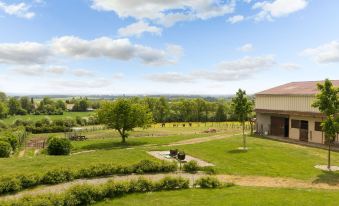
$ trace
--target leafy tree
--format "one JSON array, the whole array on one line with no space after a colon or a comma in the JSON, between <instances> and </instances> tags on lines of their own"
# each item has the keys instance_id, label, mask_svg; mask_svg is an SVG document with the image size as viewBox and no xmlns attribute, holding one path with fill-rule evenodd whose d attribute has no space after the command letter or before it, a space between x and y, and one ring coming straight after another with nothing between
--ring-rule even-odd
<instances>
[{"instance_id":1,"label":"leafy tree","mask_svg":"<svg viewBox=\"0 0 339 206\"><path fill-rule=\"evenodd\" d=\"M199 121L203 121L203 117L204 115L203 113L206 107L206 101L203 99L199 98L194 100L195 102L195 106L196 120Z\"/></svg>"},{"instance_id":2,"label":"leafy tree","mask_svg":"<svg viewBox=\"0 0 339 206\"><path fill-rule=\"evenodd\" d=\"M29 114L31 111L32 113L33 107L31 100L27 97L21 97L20 100L20 104L22 109L26 110Z\"/></svg>"},{"instance_id":3,"label":"leafy tree","mask_svg":"<svg viewBox=\"0 0 339 206\"><path fill-rule=\"evenodd\" d=\"M7 116L9 111L8 107L4 102L0 102L0 119L6 118Z\"/></svg>"},{"instance_id":4,"label":"leafy tree","mask_svg":"<svg viewBox=\"0 0 339 206\"><path fill-rule=\"evenodd\" d=\"M167 101L164 97L160 97L156 103L155 108L155 113L156 121L159 122L165 122L167 117L169 113L169 106Z\"/></svg>"},{"instance_id":5,"label":"leafy tree","mask_svg":"<svg viewBox=\"0 0 339 206\"><path fill-rule=\"evenodd\" d=\"M8 103L9 113L10 115L14 115L18 114L21 109L20 103L16 98L12 97L13 98L10 98Z\"/></svg>"},{"instance_id":6,"label":"leafy tree","mask_svg":"<svg viewBox=\"0 0 339 206\"><path fill-rule=\"evenodd\" d=\"M57 100L56 103L56 108L64 111L65 109L66 111L66 106L65 102L61 100Z\"/></svg>"},{"instance_id":7,"label":"leafy tree","mask_svg":"<svg viewBox=\"0 0 339 206\"><path fill-rule=\"evenodd\" d=\"M243 135L243 148L246 149L246 144L245 127L245 121L247 121L250 114L252 113L253 107L252 103L248 98L246 94L246 91L244 90L239 89L234 98L232 98L232 105L234 109L234 113L242 125Z\"/></svg>"},{"instance_id":8,"label":"leafy tree","mask_svg":"<svg viewBox=\"0 0 339 206\"><path fill-rule=\"evenodd\" d=\"M3 92L0 91L0 102L4 102L7 101L7 95Z\"/></svg>"},{"instance_id":9,"label":"leafy tree","mask_svg":"<svg viewBox=\"0 0 339 206\"><path fill-rule=\"evenodd\" d=\"M86 99L81 99L77 101L76 100L73 107L73 111L87 111L87 109L89 106L88 100Z\"/></svg>"},{"instance_id":10,"label":"leafy tree","mask_svg":"<svg viewBox=\"0 0 339 206\"><path fill-rule=\"evenodd\" d=\"M338 118L337 120L333 117L339 113L339 88L334 87L332 83L329 79L326 79L324 83L322 84L317 84L317 89L318 87L319 92L316 96L316 100L313 102L312 106L319 109L319 111L323 113L326 117L326 118L322 123L322 128L325 134L326 142L328 145L328 168L330 171L331 165L331 145L334 143L336 135L339 132L338 127Z\"/></svg>"},{"instance_id":11,"label":"leafy tree","mask_svg":"<svg viewBox=\"0 0 339 206\"><path fill-rule=\"evenodd\" d=\"M227 117L225 111L225 106L222 104L218 104L217 110L215 116L215 121L219 122L226 121Z\"/></svg>"},{"instance_id":12,"label":"leafy tree","mask_svg":"<svg viewBox=\"0 0 339 206\"><path fill-rule=\"evenodd\" d=\"M148 112L147 108L142 104L138 103L134 103L130 100L123 99L119 99L114 102L106 102L102 104L101 108L97 111L98 117L100 122L104 124L109 128L114 129L118 131L122 139L122 143L125 143L128 136L128 132L132 130L137 127L142 127L144 128L149 127L152 122L152 113Z\"/></svg>"}]
</instances>

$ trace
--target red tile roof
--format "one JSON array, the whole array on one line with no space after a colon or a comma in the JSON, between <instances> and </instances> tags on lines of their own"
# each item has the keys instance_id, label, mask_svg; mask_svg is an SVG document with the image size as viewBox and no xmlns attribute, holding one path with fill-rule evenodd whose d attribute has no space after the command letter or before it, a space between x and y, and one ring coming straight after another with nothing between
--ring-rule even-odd
<instances>
[{"instance_id":1,"label":"red tile roof","mask_svg":"<svg viewBox=\"0 0 339 206\"><path fill-rule=\"evenodd\" d=\"M317 83L322 83L325 81L306 81L304 82L293 82L282 85L257 93L256 95L314 95L318 93L317 87ZM339 80L331 80L334 86L339 87Z\"/></svg>"}]
</instances>

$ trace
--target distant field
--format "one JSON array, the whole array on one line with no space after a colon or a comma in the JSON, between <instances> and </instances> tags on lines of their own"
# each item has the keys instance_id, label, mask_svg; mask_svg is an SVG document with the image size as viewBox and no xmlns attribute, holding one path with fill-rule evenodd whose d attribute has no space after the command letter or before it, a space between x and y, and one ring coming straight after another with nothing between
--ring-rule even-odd
<instances>
[{"instance_id":1,"label":"distant field","mask_svg":"<svg viewBox=\"0 0 339 206\"><path fill-rule=\"evenodd\" d=\"M94 114L94 112L64 112L64 114L62 115L22 115L12 116L8 118L4 119L2 119L6 124L10 124L14 123L17 119L26 120L34 120L34 121L42 119L46 117L48 117L52 119L58 119L70 117L74 118L77 116L84 117L89 116L92 114Z\"/></svg>"},{"instance_id":2,"label":"distant field","mask_svg":"<svg viewBox=\"0 0 339 206\"><path fill-rule=\"evenodd\" d=\"M147 206L151 205L158 206L199 206L203 205L220 206L249 206L260 205L283 206L289 205L298 206L318 206L322 205L333 206L337 206L339 201L338 191L320 190L293 189L273 188L241 187L236 186L222 189L192 189L176 191L157 192L127 195L123 197L112 200L109 200L95 204L97 206L108 206L113 205L128 206L132 206L136 205L141 206Z\"/></svg>"}]
</instances>

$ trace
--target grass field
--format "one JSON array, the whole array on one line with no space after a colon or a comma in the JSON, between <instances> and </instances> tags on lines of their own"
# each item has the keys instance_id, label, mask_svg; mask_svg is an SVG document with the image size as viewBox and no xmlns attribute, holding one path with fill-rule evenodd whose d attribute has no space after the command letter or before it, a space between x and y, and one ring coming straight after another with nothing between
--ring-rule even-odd
<instances>
[{"instance_id":1,"label":"grass field","mask_svg":"<svg viewBox=\"0 0 339 206\"><path fill-rule=\"evenodd\" d=\"M242 145L242 137L240 136L233 137L199 144L179 146L177 148L191 155L216 164L216 168L219 173L242 175L252 175L280 177L289 177L301 179L317 179L323 172L313 167L318 164L327 164L327 151L321 149L306 147L264 139L251 137L247 137L249 150L246 152L236 149ZM332 161L334 165L339 165L339 153L333 152L332 157ZM339 171L337 174L339 181Z\"/></svg>"},{"instance_id":2,"label":"grass field","mask_svg":"<svg viewBox=\"0 0 339 206\"><path fill-rule=\"evenodd\" d=\"M187 206L185 205L196 206L206 205L215 206L251 206L260 205L283 206L289 205L290 206L318 206L322 205L333 206L337 206L339 201L339 196L337 191L319 190L284 189L276 188L236 187L230 187L230 188L206 190L202 189L194 189L175 191L158 192L142 194L134 194L108 201L95 204L97 206L108 206L112 205L131 206L137 205L140 206L169 206L167 205L176 206Z\"/></svg>"},{"instance_id":3,"label":"grass field","mask_svg":"<svg viewBox=\"0 0 339 206\"><path fill-rule=\"evenodd\" d=\"M11 116L8 118L2 119L3 122L7 124L13 124L17 119L24 120L32 120L34 121L42 119L46 117L48 117L52 119L60 119L70 117L74 118L77 116L84 117L89 116L92 114L94 114L94 112L64 112L64 114L62 115L23 115Z\"/></svg>"}]
</instances>

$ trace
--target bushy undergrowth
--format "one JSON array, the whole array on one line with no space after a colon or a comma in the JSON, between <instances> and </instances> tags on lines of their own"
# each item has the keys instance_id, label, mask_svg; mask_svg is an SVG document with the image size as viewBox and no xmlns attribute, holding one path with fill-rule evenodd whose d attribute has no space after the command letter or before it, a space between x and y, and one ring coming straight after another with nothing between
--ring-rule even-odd
<instances>
[{"instance_id":1,"label":"bushy undergrowth","mask_svg":"<svg viewBox=\"0 0 339 206\"><path fill-rule=\"evenodd\" d=\"M128 166L117 166L109 164L102 164L92 165L86 168L78 169L80 170L62 169L51 170L41 174L22 174L17 176L3 177L0 180L0 194L10 193L19 191L23 189L32 187L43 184L57 184L71 181L75 179L86 178L90 178L103 176L116 175L138 173L152 173L169 172L173 172L177 170L177 164L174 162L156 162L148 160L144 160L136 164Z\"/></svg>"},{"instance_id":2,"label":"bushy undergrowth","mask_svg":"<svg viewBox=\"0 0 339 206\"><path fill-rule=\"evenodd\" d=\"M9 157L12 151L12 147L11 147L10 143L9 143L6 141L0 140L0 158Z\"/></svg>"},{"instance_id":3,"label":"bushy undergrowth","mask_svg":"<svg viewBox=\"0 0 339 206\"><path fill-rule=\"evenodd\" d=\"M192 173L196 173L200 168L197 162L197 161L192 160L188 162L183 165L183 170L186 172Z\"/></svg>"},{"instance_id":4,"label":"bushy undergrowth","mask_svg":"<svg viewBox=\"0 0 339 206\"><path fill-rule=\"evenodd\" d=\"M218 188L222 186L222 184L217 178L208 176L206 177L202 177L197 180L194 185L195 187L199 186L197 187L204 188Z\"/></svg>"},{"instance_id":5,"label":"bushy undergrowth","mask_svg":"<svg viewBox=\"0 0 339 206\"><path fill-rule=\"evenodd\" d=\"M189 180L179 177L166 177L157 182L154 182L144 178L140 178L136 180L127 181L123 182L117 182L111 181L97 186L85 184L77 185L72 187L61 194L48 194L36 196L30 196L24 197L18 200L14 200L5 202L0 202L1 206L71 206L86 206L105 199L110 198L117 198L127 194L151 192L167 190L174 190L185 189L189 188Z\"/></svg>"}]
</instances>

